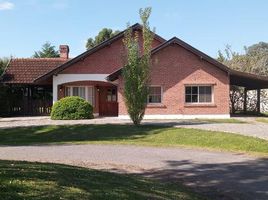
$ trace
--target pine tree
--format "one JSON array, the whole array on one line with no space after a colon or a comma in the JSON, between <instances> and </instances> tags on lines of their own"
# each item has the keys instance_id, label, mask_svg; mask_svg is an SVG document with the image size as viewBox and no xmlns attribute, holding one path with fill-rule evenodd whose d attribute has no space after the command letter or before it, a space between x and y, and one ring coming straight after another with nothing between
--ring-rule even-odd
<instances>
[{"instance_id":1,"label":"pine tree","mask_svg":"<svg viewBox=\"0 0 268 200\"><path fill-rule=\"evenodd\" d=\"M36 51L33 56L35 58L53 58L58 57L60 56L58 51L56 49L55 51L55 46L52 46L51 43L47 42L42 46L42 47L41 51Z\"/></svg>"}]
</instances>

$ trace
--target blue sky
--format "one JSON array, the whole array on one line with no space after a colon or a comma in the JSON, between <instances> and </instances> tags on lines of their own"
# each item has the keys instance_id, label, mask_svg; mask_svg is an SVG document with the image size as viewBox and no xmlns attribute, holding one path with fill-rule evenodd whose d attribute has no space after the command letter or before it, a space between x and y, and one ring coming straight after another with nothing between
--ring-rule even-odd
<instances>
[{"instance_id":1,"label":"blue sky","mask_svg":"<svg viewBox=\"0 0 268 200\"><path fill-rule=\"evenodd\" d=\"M34 51L39 50L44 42L48 41L57 47L61 44L69 44L72 58L73 57L85 51L85 42L88 37L93 37L104 27L121 30L124 30L127 22L134 23L139 22L139 17L138 12L139 8L150 6L152 7L152 14L150 18L150 25L156 28L156 33L167 39L176 36L195 47L213 57L216 57L218 49L224 49L226 44L230 44L233 50L242 52L244 47L261 41L268 42L268 0L174 0L128 0L101 0L97 1L89 0L0 0L0 57L12 55L16 57L29 57L33 55Z\"/></svg>"}]
</instances>

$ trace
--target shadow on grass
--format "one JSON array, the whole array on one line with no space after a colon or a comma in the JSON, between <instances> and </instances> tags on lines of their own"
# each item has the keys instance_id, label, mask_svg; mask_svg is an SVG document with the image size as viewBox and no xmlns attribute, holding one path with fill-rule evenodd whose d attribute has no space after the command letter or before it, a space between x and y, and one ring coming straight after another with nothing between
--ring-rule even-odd
<instances>
[{"instance_id":1,"label":"shadow on grass","mask_svg":"<svg viewBox=\"0 0 268 200\"><path fill-rule=\"evenodd\" d=\"M171 182L176 181L182 182L186 185L212 199L217 200L249 200L253 199L260 200L268 200L268 158L259 158L261 159L251 160L241 162L206 164L195 163L190 160L183 160L179 161L173 160L167 160L165 169L145 172L143 175L158 180Z\"/></svg>"},{"instance_id":2,"label":"shadow on grass","mask_svg":"<svg viewBox=\"0 0 268 200\"><path fill-rule=\"evenodd\" d=\"M53 199L131 199L176 199L193 200L202 199L201 197L178 185L165 184L154 180L135 175L130 175L111 173L102 171L64 165L59 164L35 163L16 161L0 161L0 166L1 170L0 175L0 196L2 200L15 200L26 199L30 200Z\"/></svg>"},{"instance_id":3,"label":"shadow on grass","mask_svg":"<svg viewBox=\"0 0 268 200\"><path fill-rule=\"evenodd\" d=\"M131 140L140 139L149 135L158 134L163 130L169 128L166 126L144 125L140 126L128 125L116 125L107 124L103 125L63 125L57 126L53 125L49 126L24 127L16 128L0 129L0 145L19 145L56 143L73 142L79 142L88 141L92 142L97 141L104 141Z\"/></svg>"}]
</instances>

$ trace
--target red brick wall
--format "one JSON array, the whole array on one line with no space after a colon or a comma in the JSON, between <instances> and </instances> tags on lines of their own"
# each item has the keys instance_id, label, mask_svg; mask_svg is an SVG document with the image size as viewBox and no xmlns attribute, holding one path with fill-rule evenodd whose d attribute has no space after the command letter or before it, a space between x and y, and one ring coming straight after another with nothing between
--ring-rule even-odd
<instances>
[{"instance_id":1,"label":"red brick wall","mask_svg":"<svg viewBox=\"0 0 268 200\"><path fill-rule=\"evenodd\" d=\"M121 38L100 50L90 55L83 60L76 63L61 72L63 74L88 74L86 73L95 74L109 74L113 72L122 67L123 63L124 47L123 43L122 38ZM162 43L155 39L153 42L153 48L161 44ZM140 38L141 36L141 32L139 32Z\"/></svg>"},{"instance_id":2,"label":"red brick wall","mask_svg":"<svg viewBox=\"0 0 268 200\"><path fill-rule=\"evenodd\" d=\"M173 44L161 50L152 56L151 82L152 85L160 85L163 89L163 98L161 106L148 106L146 110L146 114L199 114L229 114L229 79L227 74L211 64L201 59L194 54L176 44ZM214 104L210 105L199 105L187 106L185 103L185 84L214 84ZM120 76L118 93L119 108L119 115L125 115L127 112L123 98L123 82Z\"/></svg>"}]
</instances>

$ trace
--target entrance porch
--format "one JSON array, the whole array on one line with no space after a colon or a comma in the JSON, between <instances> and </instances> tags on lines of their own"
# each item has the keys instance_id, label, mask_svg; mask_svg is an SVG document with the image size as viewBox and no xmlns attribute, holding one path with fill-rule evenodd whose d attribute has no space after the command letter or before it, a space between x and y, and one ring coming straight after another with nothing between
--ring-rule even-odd
<instances>
[{"instance_id":1,"label":"entrance porch","mask_svg":"<svg viewBox=\"0 0 268 200\"><path fill-rule=\"evenodd\" d=\"M76 81L74 82L70 82L59 85L58 86L58 99L69 96L78 96L88 101L93 107L93 112L95 116L118 116L118 112L117 91L117 86L107 82L97 81Z\"/></svg>"}]
</instances>

